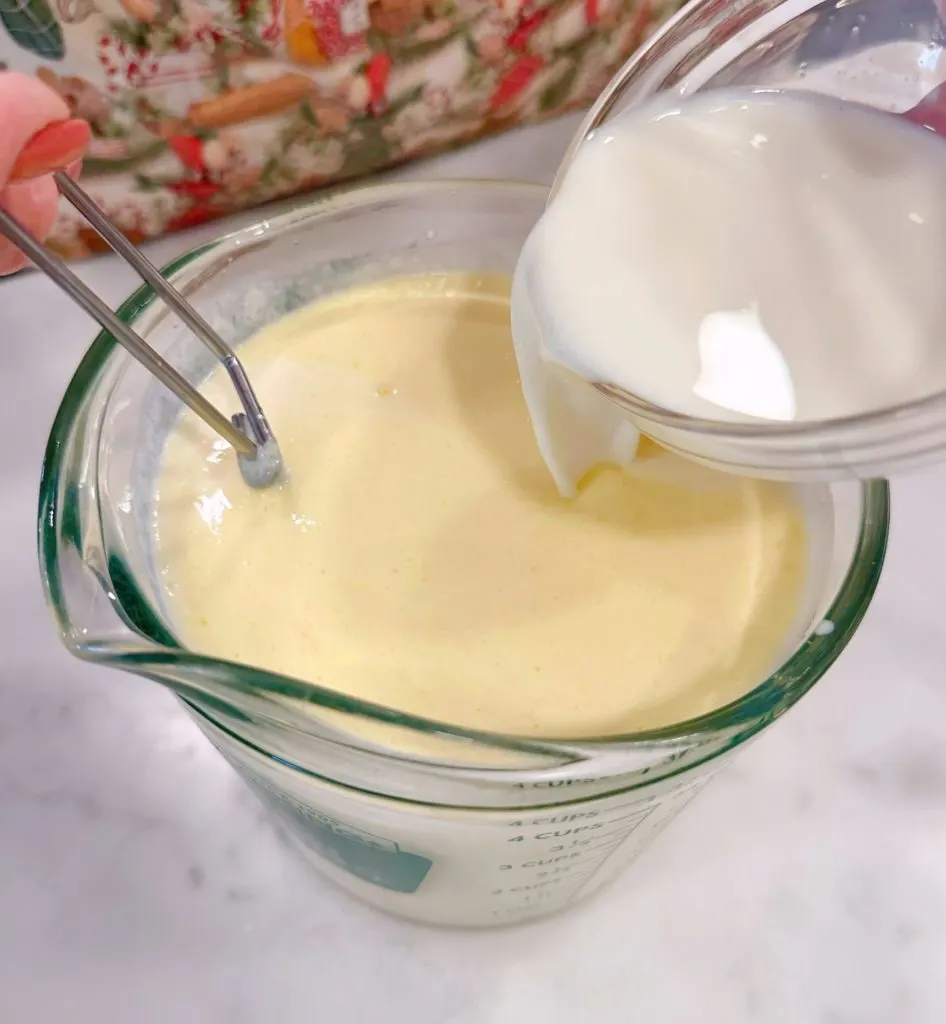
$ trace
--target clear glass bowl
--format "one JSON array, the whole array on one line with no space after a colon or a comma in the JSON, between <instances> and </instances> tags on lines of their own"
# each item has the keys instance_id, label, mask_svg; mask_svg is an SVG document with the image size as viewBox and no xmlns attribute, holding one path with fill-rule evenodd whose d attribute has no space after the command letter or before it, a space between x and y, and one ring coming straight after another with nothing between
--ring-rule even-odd
<instances>
[{"instance_id":1,"label":"clear glass bowl","mask_svg":"<svg viewBox=\"0 0 946 1024\"><path fill-rule=\"evenodd\" d=\"M201 729L268 805L309 859L341 885L379 907L417 920L456 925L494 925L548 914L593 893L639 850L741 745L778 718L818 681L855 633L880 577L888 526L888 491L885 483L846 483L807 489L815 531L812 559L816 591L779 668L743 698L706 716L648 733L575 741L476 733L350 698L340 691L195 653L180 644L166 615L151 550L151 493L163 442L179 407L107 334L98 336L69 385L53 427L44 462L39 513L40 562L47 597L67 648L78 657L156 681L175 690ZM327 198L202 246L171 264L164 272L228 341L238 345L262 326L321 295L399 273L441 270L512 272L520 247L544 208L548 191L536 185L426 182L359 189ZM118 315L195 380L206 371L206 353L146 286L121 305Z\"/></svg>"},{"instance_id":2,"label":"clear glass bowl","mask_svg":"<svg viewBox=\"0 0 946 1024\"><path fill-rule=\"evenodd\" d=\"M623 66L596 102L573 139L552 190L552 196L586 135L624 110L666 90L684 96L699 90L753 86L811 90L892 112L928 111L917 119L934 127L946 125L946 91L935 93L941 82L946 25L932 0L701 0L687 5ZM941 458L946 447L946 395L941 393L867 414L818 422L792 423L731 423L691 417L665 410L605 382L597 387L626 411L629 419L664 445L725 471L775 479L816 480L883 477Z\"/></svg>"}]
</instances>

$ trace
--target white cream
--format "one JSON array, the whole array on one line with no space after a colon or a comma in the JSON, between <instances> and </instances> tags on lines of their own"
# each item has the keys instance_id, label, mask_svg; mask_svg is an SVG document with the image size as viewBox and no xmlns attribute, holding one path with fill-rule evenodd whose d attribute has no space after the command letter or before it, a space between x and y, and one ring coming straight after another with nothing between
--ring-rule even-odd
<instances>
[{"instance_id":1,"label":"white cream","mask_svg":"<svg viewBox=\"0 0 946 1024\"><path fill-rule=\"evenodd\" d=\"M587 138L522 254L514 287L513 327L523 386L543 454L562 493L572 495L581 476L599 462L632 459L636 434L615 406L592 390L585 381L611 384L664 409L717 421L817 421L882 409L946 389L946 144L937 136L886 113L808 93L725 90L626 111Z\"/></svg>"}]
</instances>

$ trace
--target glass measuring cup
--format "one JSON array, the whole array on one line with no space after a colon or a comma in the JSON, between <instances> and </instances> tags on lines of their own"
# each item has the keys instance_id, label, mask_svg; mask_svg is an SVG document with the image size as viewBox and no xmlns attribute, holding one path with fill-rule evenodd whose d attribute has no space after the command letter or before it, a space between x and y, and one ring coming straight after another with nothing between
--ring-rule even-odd
<instances>
[{"instance_id":1,"label":"glass measuring cup","mask_svg":"<svg viewBox=\"0 0 946 1024\"><path fill-rule=\"evenodd\" d=\"M683 97L698 91L753 86L814 91L899 114L939 131L946 129L946 89L940 88L946 76L946 28L940 6L933 0L701 0L686 6L625 64L597 100L575 136L553 186L552 200L584 138L623 111L663 91ZM734 423L693 417L663 409L606 381L597 385L642 430L668 447L722 470L773 479L828 479L881 477L941 458L946 450L946 394L939 393L870 413L823 421Z\"/></svg>"},{"instance_id":2,"label":"glass measuring cup","mask_svg":"<svg viewBox=\"0 0 946 1024\"><path fill-rule=\"evenodd\" d=\"M865 613L881 571L888 525L888 490L883 481L803 488L813 537L811 594L779 666L754 691L710 715L647 733L573 741L471 732L347 697L344 678L327 687L200 655L180 643L165 610L150 544L150 495L163 440L179 408L107 335L97 338L65 393L46 451L39 514L40 561L46 593L66 645L78 657L158 681L176 691L196 723L275 814L297 846L325 874L375 906L424 922L474 926L508 923L557 911L596 891L684 806L730 756L794 704L840 655ZM395 274L435 270L512 272L520 247L545 206L546 189L517 183L422 183L365 188L337 195L207 244L175 261L165 273L229 343L239 344L261 326L321 295ZM151 344L198 380L207 364L205 352L146 286L134 294L118 312Z\"/></svg>"}]
</instances>

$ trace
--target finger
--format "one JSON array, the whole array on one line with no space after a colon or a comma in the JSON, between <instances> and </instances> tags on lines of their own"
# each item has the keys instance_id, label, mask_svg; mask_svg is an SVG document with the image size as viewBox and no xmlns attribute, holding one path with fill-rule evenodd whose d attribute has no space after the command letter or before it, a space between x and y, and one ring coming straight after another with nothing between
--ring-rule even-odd
<instances>
[{"instance_id":1,"label":"finger","mask_svg":"<svg viewBox=\"0 0 946 1024\"><path fill-rule=\"evenodd\" d=\"M4 110L0 125L0 186L8 181L15 162L22 150L34 135L49 124L71 118L69 108L57 94L35 78L16 72L0 72L0 110Z\"/></svg>"},{"instance_id":2,"label":"finger","mask_svg":"<svg viewBox=\"0 0 946 1024\"><path fill-rule=\"evenodd\" d=\"M16 249L4 239L0 239L0 277L9 275L25 268L28 264L28 260Z\"/></svg>"},{"instance_id":3,"label":"finger","mask_svg":"<svg viewBox=\"0 0 946 1024\"><path fill-rule=\"evenodd\" d=\"M23 269L29 262L19 251L0 236L0 276L5 276ZM66 168L66 172L69 177L75 180L79 178L82 166L82 160L77 160ZM44 238L52 224L45 226L44 218L40 218L38 226L41 230L45 227L45 232L37 237ZM0 194L0 206L7 208L8 204L5 200L6 190ZM11 185L8 189L13 189L13 204L17 204L18 189ZM28 207L36 200L35 193L31 193L26 202ZM41 193L39 200L40 204L47 201ZM57 195L52 197L52 202L56 202L58 198L58 190ZM56 214L54 208L53 221ZM52 183L50 178L45 179Z\"/></svg>"},{"instance_id":4,"label":"finger","mask_svg":"<svg viewBox=\"0 0 946 1024\"><path fill-rule=\"evenodd\" d=\"M57 213L58 193L54 182L48 177L8 185L0 195L0 205L14 216L37 238L45 239L52 227ZM0 239L0 275L6 275L22 268L27 262L20 252L6 240Z\"/></svg>"},{"instance_id":5,"label":"finger","mask_svg":"<svg viewBox=\"0 0 946 1024\"><path fill-rule=\"evenodd\" d=\"M0 109L4 111L0 129L0 203L13 212L43 238L49 230L55 217L56 199L52 182L13 186L8 190L2 189L20 152L31 138L48 124L70 118L70 112L64 101L49 88L33 77L15 72L2 72L0 76ZM27 262L16 249L4 240L0 240L0 274L9 274L25 266Z\"/></svg>"}]
</instances>

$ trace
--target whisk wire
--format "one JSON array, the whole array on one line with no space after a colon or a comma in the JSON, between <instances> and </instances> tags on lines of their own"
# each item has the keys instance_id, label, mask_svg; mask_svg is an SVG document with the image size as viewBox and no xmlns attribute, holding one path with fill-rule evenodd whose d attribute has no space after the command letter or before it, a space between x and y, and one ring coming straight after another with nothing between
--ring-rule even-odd
<instances>
[{"instance_id":1,"label":"whisk wire","mask_svg":"<svg viewBox=\"0 0 946 1024\"><path fill-rule=\"evenodd\" d=\"M76 209L117 254L137 272L223 364L243 408L243 413L229 418L222 413L126 323L67 266L63 260L44 245L16 217L0 208L0 233L23 252L32 263L72 299L151 373L236 450L241 472L248 483L255 487L268 486L281 472L281 460L274 436L243 366L234 352L184 297L160 272L112 223L84 191L64 171L56 171L53 177L60 194Z\"/></svg>"}]
</instances>

